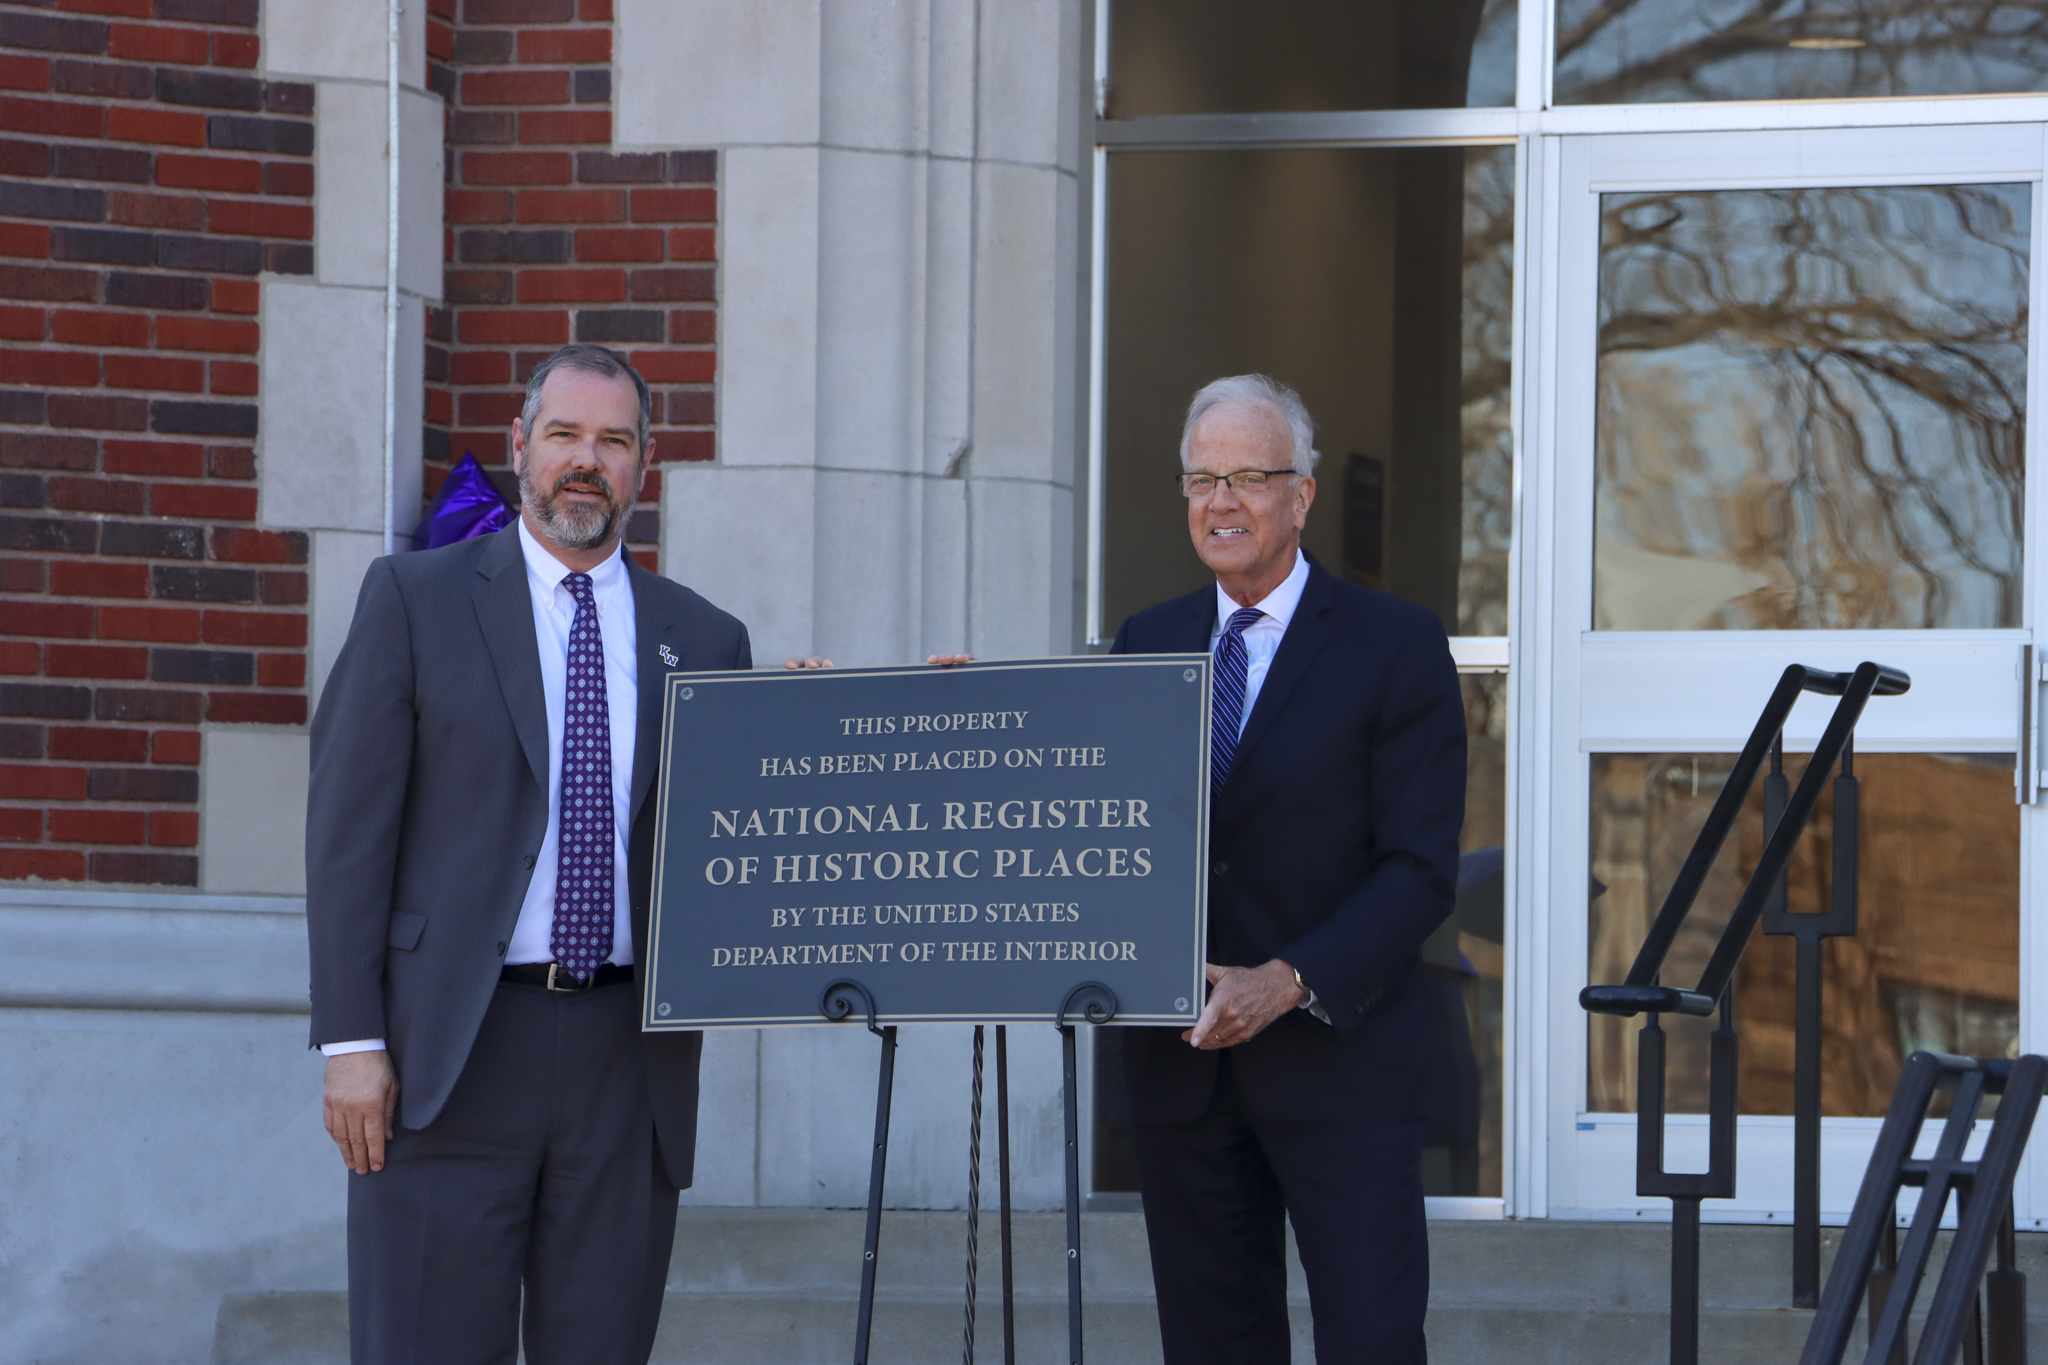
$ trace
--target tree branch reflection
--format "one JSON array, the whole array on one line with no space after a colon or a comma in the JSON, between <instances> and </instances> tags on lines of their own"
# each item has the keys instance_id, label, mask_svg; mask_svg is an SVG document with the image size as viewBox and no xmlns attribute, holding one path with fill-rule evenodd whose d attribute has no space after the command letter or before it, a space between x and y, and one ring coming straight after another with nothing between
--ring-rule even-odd
<instances>
[{"instance_id":1,"label":"tree branch reflection","mask_svg":"<svg viewBox=\"0 0 2048 1365\"><path fill-rule=\"evenodd\" d=\"M1657 559L1626 564L1633 582L1602 576L1600 624L1607 628L2009 627L2019 622L2029 225L2027 186L1983 185L1647 193L1607 196L1603 208L1598 445L1601 554L1642 550ZM1662 559L1673 575L1710 560L1734 567L1730 594L1698 620L1673 620L1640 575ZM1668 583L1668 597L1706 591Z\"/></svg>"},{"instance_id":2,"label":"tree branch reflection","mask_svg":"<svg viewBox=\"0 0 2048 1365\"><path fill-rule=\"evenodd\" d=\"M2039 90L2048 82L2048 8L2007 0L1737 0L1560 0L1556 46L1556 98L1562 103L1820 98L1992 93Z\"/></svg>"}]
</instances>

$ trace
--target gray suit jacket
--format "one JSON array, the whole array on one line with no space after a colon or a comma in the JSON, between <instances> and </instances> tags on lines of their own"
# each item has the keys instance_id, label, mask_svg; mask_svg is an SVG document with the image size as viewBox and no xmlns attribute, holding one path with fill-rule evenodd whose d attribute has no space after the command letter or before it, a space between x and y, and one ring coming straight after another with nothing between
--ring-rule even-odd
<instances>
[{"instance_id":1,"label":"gray suit jacket","mask_svg":"<svg viewBox=\"0 0 2048 1365\"><path fill-rule=\"evenodd\" d=\"M402 1084L400 1123L417 1130L436 1119L462 1070L500 972L545 831L549 739L532 607L517 527L439 549L379 559L365 578L348 638L326 683L313 723L306 851L312 994L312 1044L383 1036ZM636 963L645 959L664 674L663 645L677 658L676 671L750 668L746 627L685 587L646 571L627 557L637 625L639 713L632 778L628 878ZM641 1034L650 1098L666 1167L679 1188L692 1182L701 1033Z\"/></svg>"}]
</instances>

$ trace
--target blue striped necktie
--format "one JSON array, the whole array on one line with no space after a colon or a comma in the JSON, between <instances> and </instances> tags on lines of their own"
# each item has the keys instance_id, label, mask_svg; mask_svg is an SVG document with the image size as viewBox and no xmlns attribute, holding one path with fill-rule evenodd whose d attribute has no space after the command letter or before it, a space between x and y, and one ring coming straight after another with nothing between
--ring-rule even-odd
<instances>
[{"instance_id":1,"label":"blue striped necktie","mask_svg":"<svg viewBox=\"0 0 2048 1365\"><path fill-rule=\"evenodd\" d=\"M1229 774L1239 739L1248 682L1248 651L1242 633L1265 614L1254 608L1242 608L1233 613L1215 649L1212 719L1212 795L1220 794Z\"/></svg>"}]
</instances>

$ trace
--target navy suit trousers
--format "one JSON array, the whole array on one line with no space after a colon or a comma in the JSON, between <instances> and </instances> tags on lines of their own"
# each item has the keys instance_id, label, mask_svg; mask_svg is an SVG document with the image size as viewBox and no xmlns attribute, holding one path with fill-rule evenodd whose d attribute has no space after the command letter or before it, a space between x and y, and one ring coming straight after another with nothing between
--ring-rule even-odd
<instances>
[{"instance_id":1,"label":"navy suit trousers","mask_svg":"<svg viewBox=\"0 0 2048 1365\"><path fill-rule=\"evenodd\" d=\"M1305 1270L1319 1365L1424 1365L1429 1248L1420 1170L1422 1123L1343 1119L1275 1121L1248 1109L1226 1050L1209 1107L1194 1122L1136 1124L1134 1134L1166 1365L1287 1365L1292 1357L1286 1295L1285 1227L1291 1221Z\"/></svg>"}]
</instances>

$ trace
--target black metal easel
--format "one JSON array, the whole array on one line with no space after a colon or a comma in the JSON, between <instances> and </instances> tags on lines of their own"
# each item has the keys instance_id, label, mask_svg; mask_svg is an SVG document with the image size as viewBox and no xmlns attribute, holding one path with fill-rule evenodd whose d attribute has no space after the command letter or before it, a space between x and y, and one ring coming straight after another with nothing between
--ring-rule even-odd
<instances>
[{"instance_id":1,"label":"black metal easel","mask_svg":"<svg viewBox=\"0 0 2048 1365\"><path fill-rule=\"evenodd\" d=\"M1002 1259L1004 1365L1015 1365L1014 1290L1012 1237L1007 1049L1006 1026L997 1025L996 1033L1000 1224Z\"/></svg>"},{"instance_id":2,"label":"black metal easel","mask_svg":"<svg viewBox=\"0 0 2048 1365\"><path fill-rule=\"evenodd\" d=\"M855 1365L867 1365L871 1333L882 1202L888 1141L896 1041L896 1026L879 1027L873 995L857 981L842 978L829 984L821 995L819 1008L824 1017L835 1022L847 1019L855 1010L855 993L865 1008L868 1030L882 1040L876 1107L875 1131L865 1233L861 1288L854 1358Z\"/></svg>"},{"instance_id":3,"label":"black metal easel","mask_svg":"<svg viewBox=\"0 0 2048 1365\"><path fill-rule=\"evenodd\" d=\"M1000 1227L1004 1365L1015 1365L1014 1290L1010 1181L1006 1025L995 1026ZM974 1080L970 1130L969 1188L965 1325L963 1335L963 1365L974 1365L975 1357L983 1062L984 1056L984 1027L977 1024L974 1034L973 1071Z\"/></svg>"},{"instance_id":4,"label":"black metal easel","mask_svg":"<svg viewBox=\"0 0 2048 1365\"><path fill-rule=\"evenodd\" d=\"M970 1133L967 1246L963 1347L963 1365L973 1365L975 1356L975 1322L978 1274L978 1233L984 1057L984 1026L976 1025L973 1032L972 1099Z\"/></svg>"},{"instance_id":5,"label":"black metal easel","mask_svg":"<svg viewBox=\"0 0 2048 1365\"><path fill-rule=\"evenodd\" d=\"M839 1023L864 1008L868 1027L882 1041L854 1365L867 1365L871 1335L896 1044L896 1026L879 1026L873 994L858 981L846 977L829 983L820 997L819 1010L825 1019ZM1102 982L1086 981L1074 987L1065 997L1054 1020L1063 1040L1069 1347L1070 1365L1083 1365L1080 1229L1079 1116L1076 1038L1070 1015L1096 1025L1113 1020L1120 1006L1114 991ZM996 1028L1000 1224L1003 1265L1004 1365L1015 1363L1007 1048L1006 1028ZM970 1183L968 1246L963 1365L973 1365L976 1282L978 1277L978 1234L983 1042L982 1026L976 1026L974 1038L973 1103L970 1130Z\"/></svg>"},{"instance_id":6,"label":"black metal easel","mask_svg":"<svg viewBox=\"0 0 2048 1365\"><path fill-rule=\"evenodd\" d=\"M1083 1353L1080 1218L1081 1195L1079 1165L1078 1087L1075 1028L1067 1022L1070 1014L1077 1012L1091 1024L1105 1024L1115 1017L1119 1003L1114 992L1101 982L1088 981L1075 986L1063 1000L1056 1022L1062 1037L1065 1141L1067 1256L1069 1312L1069 1358L1072 1365L1082 1365Z\"/></svg>"}]
</instances>

